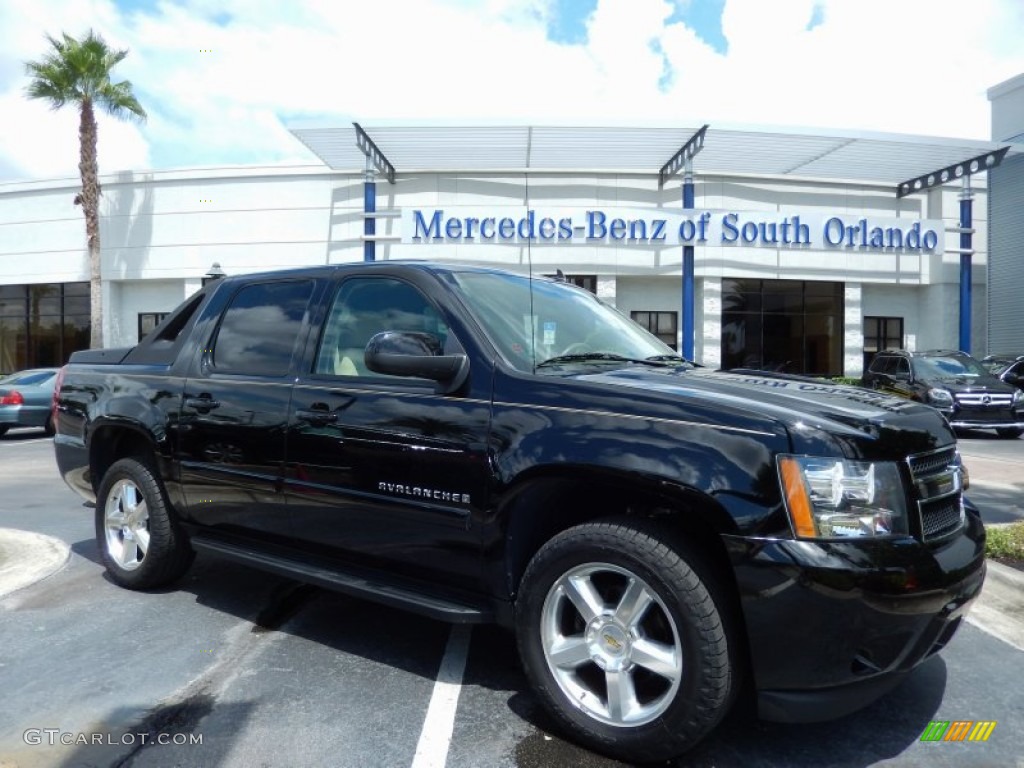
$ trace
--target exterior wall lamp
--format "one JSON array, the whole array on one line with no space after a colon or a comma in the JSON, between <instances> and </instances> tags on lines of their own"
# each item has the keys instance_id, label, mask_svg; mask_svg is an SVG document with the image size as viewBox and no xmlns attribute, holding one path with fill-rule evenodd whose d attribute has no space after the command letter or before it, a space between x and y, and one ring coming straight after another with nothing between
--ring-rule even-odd
<instances>
[{"instance_id":1,"label":"exterior wall lamp","mask_svg":"<svg viewBox=\"0 0 1024 768\"><path fill-rule=\"evenodd\" d=\"M215 281L226 276L226 272L222 268L219 262L213 262L209 270L202 278L202 285L204 286L211 282Z\"/></svg>"}]
</instances>

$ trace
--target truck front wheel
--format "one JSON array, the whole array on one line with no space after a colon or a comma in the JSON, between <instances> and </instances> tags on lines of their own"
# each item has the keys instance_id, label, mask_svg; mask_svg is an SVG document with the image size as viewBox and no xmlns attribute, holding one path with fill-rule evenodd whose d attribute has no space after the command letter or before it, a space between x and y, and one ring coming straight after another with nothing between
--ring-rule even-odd
<instances>
[{"instance_id":1,"label":"truck front wheel","mask_svg":"<svg viewBox=\"0 0 1024 768\"><path fill-rule=\"evenodd\" d=\"M178 579L191 565L193 553L185 535L176 524L163 488L152 469L146 464L134 458L125 458L114 463L104 476L97 498L95 521L97 541L105 567L114 582L129 589L149 589L165 585Z\"/></svg>"},{"instance_id":2,"label":"truck front wheel","mask_svg":"<svg viewBox=\"0 0 1024 768\"><path fill-rule=\"evenodd\" d=\"M721 720L731 703L734 683L727 632L712 590L705 583L698 560L643 521L625 520L585 524L566 530L548 541L535 555L524 574L516 606L518 644L524 668L543 705L569 732L594 749L634 762L671 759L691 748Z\"/></svg>"}]
</instances>

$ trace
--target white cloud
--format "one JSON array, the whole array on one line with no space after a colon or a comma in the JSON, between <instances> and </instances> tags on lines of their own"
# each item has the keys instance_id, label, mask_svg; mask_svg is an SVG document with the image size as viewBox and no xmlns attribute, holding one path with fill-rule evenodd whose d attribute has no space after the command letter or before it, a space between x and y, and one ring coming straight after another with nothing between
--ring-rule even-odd
<instances>
[{"instance_id":1,"label":"white cloud","mask_svg":"<svg viewBox=\"0 0 1024 768\"><path fill-rule=\"evenodd\" d=\"M987 138L990 121L985 89L1024 70L1024 4L1013 0L805 0L726 0L722 23L729 51L719 55L673 16L671 0L599 0L582 45L556 44L547 39L545 21L552 11L547 0L394 0L390 2L225 0L215 8L200 0L158 3L155 10L123 13L109 0L16 0L0 4L0 175L36 177L77 174L77 132L74 112L55 114L24 99L23 62L44 53L44 33L80 33L92 25L113 44L131 51L116 73L132 80L151 117L143 127L100 119L100 170L237 163L316 162L282 126L288 120L309 115L335 125L351 119L398 118L410 121L535 120L730 122L785 124ZM807 31L814 5L823 6L824 22Z\"/></svg>"}]
</instances>

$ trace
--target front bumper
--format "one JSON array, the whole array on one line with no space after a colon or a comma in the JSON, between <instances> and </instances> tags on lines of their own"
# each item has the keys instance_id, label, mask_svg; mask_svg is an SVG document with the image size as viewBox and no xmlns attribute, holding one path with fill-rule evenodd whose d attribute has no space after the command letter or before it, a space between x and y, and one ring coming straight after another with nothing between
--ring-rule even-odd
<instances>
[{"instance_id":1,"label":"front bumper","mask_svg":"<svg viewBox=\"0 0 1024 768\"><path fill-rule=\"evenodd\" d=\"M1024 420L988 421L961 417L956 414L949 419L950 426L954 428L971 429L994 429L1011 428L1024 429Z\"/></svg>"},{"instance_id":2,"label":"front bumper","mask_svg":"<svg viewBox=\"0 0 1024 768\"><path fill-rule=\"evenodd\" d=\"M979 516L968 510L962 531L937 545L925 545L911 538L885 541L823 542L726 537L738 581L760 714L765 719L786 722L810 722L837 718L861 708L898 684L905 674L942 648L951 638L983 585L985 571L984 548L985 532Z\"/></svg>"}]
</instances>

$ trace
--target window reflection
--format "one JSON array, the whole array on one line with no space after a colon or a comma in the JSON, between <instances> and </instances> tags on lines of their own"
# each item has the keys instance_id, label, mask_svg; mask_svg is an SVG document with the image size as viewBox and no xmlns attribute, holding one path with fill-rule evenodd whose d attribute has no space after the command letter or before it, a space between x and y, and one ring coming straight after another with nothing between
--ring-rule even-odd
<instances>
[{"instance_id":1,"label":"window reflection","mask_svg":"<svg viewBox=\"0 0 1024 768\"><path fill-rule=\"evenodd\" d=\"M214 344L213 363L218 372L225 373L278 376L287 374L313 287L313 281L283 281L248 286L237 292L225 314Z\"/></svg>"},{"instance_id":2,"label":"window reflection","mask_svg":"<svg viewBox=\"0 0 1024 768\"><path fill-rule=\"evenodd\" d=\"M27 368L59 366L66 362L71 353L89 347L89 284L84 282L0 286L0 373L7 373Z\"/></svg>"},{"instance_id":3,"label":"window reflection","mask_svg":"<svg viewBox=\"0 0 1024 768\"><path fill-rule=\"evenodd\" d=\"M723 368L749 368L815 375L840 375L842 371L843 315L843 283L745 279L726 279L722 281L723 297L721 352Z\"/></svg>"}]
</instances>

